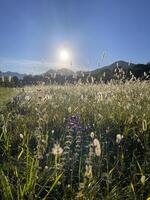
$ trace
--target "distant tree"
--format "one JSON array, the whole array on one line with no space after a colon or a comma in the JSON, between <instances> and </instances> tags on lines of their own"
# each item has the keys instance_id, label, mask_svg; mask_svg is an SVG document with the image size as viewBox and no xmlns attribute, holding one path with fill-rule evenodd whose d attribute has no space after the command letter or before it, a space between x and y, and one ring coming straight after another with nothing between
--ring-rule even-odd
<instances>
[{"instance_id":1,"label":"distant tree","mask_svg":"<svg viewBox=\"0 0 150 200\"><path fill-rule=\"evenodd\" d=\"M19 82L20 82L17 76L13 76L15 77L12 77L12 86L15 87L19 86Z\"/></svg>"}]
</instances>

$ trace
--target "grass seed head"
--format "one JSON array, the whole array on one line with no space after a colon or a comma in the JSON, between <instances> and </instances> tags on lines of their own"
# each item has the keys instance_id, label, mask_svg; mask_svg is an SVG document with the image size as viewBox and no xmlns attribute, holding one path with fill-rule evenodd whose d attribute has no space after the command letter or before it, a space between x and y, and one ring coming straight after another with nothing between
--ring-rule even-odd
<instances>
[{"instance_id":1,"label":"grass seed head","mask_svg":"<svg viewBox=\"0 0 150 200\"><path fill-rule=\"evenodd\" d=\"M52 149L52 154L56 156L61 156L63 152L63 150L60 146L59 144L54 144L54 147Z\"/></svg>"},{"instance_id":2,"label":"grass seed head","mask_svg":"<svg viewBox=\"0 0 150 200\"><path fill-rule=\"evenodd\" d=\"M100 156L101 154L101 146L99 141L96 137L93 142L95 148L95 152L96 156Z\"/></svg>"}]
</instances>

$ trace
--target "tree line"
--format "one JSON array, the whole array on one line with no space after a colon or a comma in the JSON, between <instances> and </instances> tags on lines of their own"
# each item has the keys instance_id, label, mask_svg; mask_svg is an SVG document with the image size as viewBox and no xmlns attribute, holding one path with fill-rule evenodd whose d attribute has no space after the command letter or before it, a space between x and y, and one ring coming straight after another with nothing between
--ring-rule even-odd
<instances>
[{"instance_id":1,"label":"tree line","mask_svg":"<svg viewBox=\"0 0 150 200\"><path fill-rule=\"evenodd\" d=\"M43 83L46 85L53 84L65 84L67 83L74 84L79 82L84 83L99 83L104 82L102 83L107 83L111 81L121 81L123 82L127 80L134 80L132 81L139 79L140 81L145 80L150 80L150 65L149 63L145 65L143 64L135 65L135 66L131 68L125 69L123 67L119 66L113 69L100 69L89 72L83 72L79 74L76 74L76 76L72 75L67 76L58 74L53 75L55 74L35 75L28 75L26 76L22 79L18 79L17 75L13 77L9 76L7 77L1 76L0 79L0 86L3 87L22 87L28 85L37 85Z\"/></svg>"}]
</instances>

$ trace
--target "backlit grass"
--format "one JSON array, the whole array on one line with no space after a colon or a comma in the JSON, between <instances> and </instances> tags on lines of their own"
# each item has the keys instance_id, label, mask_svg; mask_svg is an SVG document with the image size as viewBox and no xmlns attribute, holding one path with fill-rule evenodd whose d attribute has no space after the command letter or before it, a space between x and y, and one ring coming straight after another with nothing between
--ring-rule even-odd
<instances>
[{"instance_id":1,"label":"backlit grass","mask_svg":"<svg viewBox=\"0 0 150 200\"><path fill-rule=\"evenodd\" d=\"M73 200L77 199L86 200L114 199L116 200L129 199L145 200L150 197L150 136L150 86L149 82L132 81L122 84L102 84L98 85L90 84L83 84L59 86L58 85L46 86L26 87L22 93L16 96L12 102L8 104L1 112L0 119L0 199L16 199L20 200L29 199L56 199Z\"/></svg>"},{"instance_id":2,"label":"backlit grass","mask_svg":"<svg viewBox=\"0 0 150 200\"><path fill-rule=\"evenodd\" d=\"M0 87L0 110L14 95L15 97L16 91L16 89L10 88L6 88Z\"/></svg>"}]
</instances>

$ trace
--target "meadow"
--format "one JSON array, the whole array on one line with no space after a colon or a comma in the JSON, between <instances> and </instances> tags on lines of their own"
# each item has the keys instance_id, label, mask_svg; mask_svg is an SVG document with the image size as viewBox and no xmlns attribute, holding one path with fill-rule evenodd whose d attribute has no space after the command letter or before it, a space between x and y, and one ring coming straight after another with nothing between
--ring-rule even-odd
<instances>
[{"instance_id":1,"label":"meadow","mask_svg":"<svg viewBox=\"0 0 150 200\"><path fill-rule=\"evenodd\" d=\"M37 199L77 200L122 200L126 199L131 200L150 200L150 93L150 83L147 81L128 81L125 83L92 84L60 85L52 85L46 86L42 85L26 87L15 96L12 101L7 101L0 112L0 199L13 200Z\"/></svg>"},{"instance_id":2,"label":"meadow","mask_svg":"<svg viewBox=\"0 0 150 200\"><path fill-rule=\"evenodd\" d=\"M11 97L12 99L14 95L15 96L17 92L17 90L13 88L6 88L0 87L0 110L9 100L10 102Z\"/></svg>"}]
</instances>

